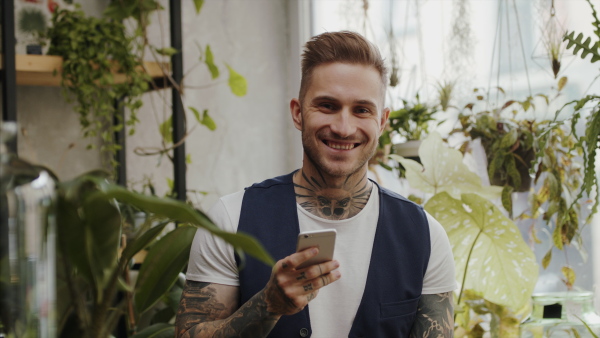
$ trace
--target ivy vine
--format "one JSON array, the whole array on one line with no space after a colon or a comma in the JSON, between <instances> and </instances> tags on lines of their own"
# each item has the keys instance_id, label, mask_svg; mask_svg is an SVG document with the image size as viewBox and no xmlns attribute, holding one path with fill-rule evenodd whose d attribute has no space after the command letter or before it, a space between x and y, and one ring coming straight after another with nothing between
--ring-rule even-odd
<instances>
[{"instance_id":1,"label":"ivy vine","mask_svg":"<svg viewBox=\"0 0 600 338\"><path fill-rule=\"evenodd\" d=\"M142 106L141 95L148 90L149 75L142 71L142 60L132 52L132 38L127 36L124 25L118 21L88 16L78 6L73 10L58 9L52 16L52 26L47 32L50 43L48 54L63 56L62 81L63 92L69 102L75 102L75 110L78 114L84 137L89 138L101 137L100 151L111 165L113 169L118 165L113 156L122 147L114 141L114 133L121 130L125 125L129 126L129 134L133 134L136 130L132 127L138 122L137 111ZM129 117L125 122L118 112L122 108L129 108ZM116 81L117 75L125 81ZM93 143L89 143L88 148L94 148Z\"/></svg>"}]
</instances>

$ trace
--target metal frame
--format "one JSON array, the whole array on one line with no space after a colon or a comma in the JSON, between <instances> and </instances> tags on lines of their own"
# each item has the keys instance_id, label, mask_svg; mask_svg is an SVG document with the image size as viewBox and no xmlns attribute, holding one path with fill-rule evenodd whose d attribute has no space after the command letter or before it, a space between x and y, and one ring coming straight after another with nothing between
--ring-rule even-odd
<instances>
[{"instance_id":1,"label":"metal frame","mask_svg":"<svg viewBox=\"0 0 600 338\"><path fill-rule=\"evenodd\" d=\"M15 31L14 8L14 0L1 0L0 2L2 33L2 69L0 79L2 83L2 121L17 121L16 110L16 77L15 54ZM9 144L10 151L16 153L17 142L15 137L15 140Z\"/></svg>"},{"instance_id":2,"label":"metal frame","mask_svg":"<svg viewBox=\"0 0 600 338\"><path fill-rule=\"evenodd\" d=\"M181 141L184 136L185 130L185 114L182 103L179 90L181 87L183 76L182 26L181 23L181 0L170 0L170 20L171 46L179 52L175 54L171 57L172 69L172 77L175 83L172 89L172 109L173 143L176 144ZM185 144L182 142L180 146L176 147L173 152L174 186L173 191L177 199L181 201L186 201L186 174L185 151Z\"/></svg>"}]
</instances>

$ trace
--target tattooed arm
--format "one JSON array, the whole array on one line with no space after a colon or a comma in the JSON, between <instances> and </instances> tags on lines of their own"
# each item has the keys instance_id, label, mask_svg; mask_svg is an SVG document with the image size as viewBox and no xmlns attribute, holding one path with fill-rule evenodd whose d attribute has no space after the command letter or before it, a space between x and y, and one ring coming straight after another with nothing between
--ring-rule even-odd
<instances>
[{"instance_id":1,"label":"tattooed arm","mask_svg":"<svg viewBox=\"0 0 600 338\"><path fill-rule=\"evenodd\" d=\"M238 304L239 287L191 281L187 281L182 296L176 320L176 327L177 337L242 337L246 336L253 337L266 336L281 316L267 312L263 291L257 294L236 311Z\"/></svg>"},{"instance_id":2,"label":"tattooed arm","mask_svg":"<svg viewBox=\"0 0 600 338\"><path fill-rule=\"evenodd\" d=\"M274 267L269 281L266 286L238 309L239 287L233 286L187 281L181 299L176 320L176 336L188 338L197 337L265 337L272 329L282 315L290 315L301 311L317 294L319 289L339 279L340 275L339 271L335 271L339 265L336 261L332 261L297 270L296 266L314 256L318 253L318 249L312 248L291 255L277 262Z\"/></svg>"},{"instance_id":3,"label":"tattooed arm","mask_svg":"<svg viewBox=\"0 0 600 338\"><path fill-rule=\"evenodd\" d=\"M422 294L419 304L416 317L410 335L411 338L432 337L439 338L452 338L454 330L453 311L452 292L437 294Z\"/></svg>"}]
</instances>

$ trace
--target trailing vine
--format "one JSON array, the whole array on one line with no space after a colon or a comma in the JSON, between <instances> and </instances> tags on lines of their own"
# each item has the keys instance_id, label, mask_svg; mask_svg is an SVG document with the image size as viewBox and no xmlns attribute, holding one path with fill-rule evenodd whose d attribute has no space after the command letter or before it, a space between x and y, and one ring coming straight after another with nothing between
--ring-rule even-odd
<instances>
[{"instance_id":1,"label":"trailing vine","mask_svg":"<svg viewBox=\"0 0 600 338\"><path fill-rule=\"evenodd\" d=\"M142 60L132 52L132 38L127 36L124 25L118 21L88 16L77 6L75 10L58 9L52 16L52 26L47 32L50 43L48 54L63 56L62 81L63 92L69 102L75 102L75 110L78 114L84 137L101 139L100 152L114 169L118 164L114 159L114 154L122 147L114 142L114 133L121 130L125 125L129 126L129 135L135 132L134 126L138 120L136 113L142 105L141 96L148 88L149 77L143 70ZM117 110L124 107L130 110L129 117L125 122ZM117 82L116 77L117 73L126 80ZM93 143L89 143L88 148L94 148Z\"/></svg>"}]
</instances>

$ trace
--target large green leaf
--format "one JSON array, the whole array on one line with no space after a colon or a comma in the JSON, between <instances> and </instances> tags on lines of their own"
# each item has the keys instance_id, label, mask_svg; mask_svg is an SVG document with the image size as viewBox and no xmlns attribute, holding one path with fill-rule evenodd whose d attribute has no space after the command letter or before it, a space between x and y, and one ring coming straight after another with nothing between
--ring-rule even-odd
<instances>
[{"instance_id":1,"label":"large green leaf","mask_svg":"<svg viewBox=\"0 0 600 338\"><path fill-rule=\"evenodd\" d=\"M240 249L266 264L270 265L274 265L274 260L264 249L256 239L248 235L239 233L231 233L223 230L218 227L202 212L193 208L189 205L173 199L156 197L132 192L118 185L110 184L104 180L97 179L93 177L88 177L88 179L94 181L100 189L102 194L109 198L114 198L122 202L158 216L167 218L180 223L186 223L206 229L213 234L222 238L237 249Z\"/></svg>"},{"instance_id":2,"label":"large green leaf","mask_svg":"<svg viewBox=\"0 0 600 338\"><path fill-rule=\"evenodd\" d=\"M494 204L475 194L463 194L461 200L453 199L448 193L441 193L432 197L425 205L425 209L442 224L448 234L451 243L455 262L457 280L461 285L464 281L464 289L479 293L487 300L496 304L508 307L514 310L518 310L529 300L538 277L538 267L533 253L524 241L519 230L513 222L505 216Z\"/></svg>"},{"instance_id":3,"label":"large green leaf","mask_svg":"<svg viewBox=\"0 0 600 338\"><path fill-rule=\"evenodd\" d=\"M192 242L197 229L189 226L181 226L167 234L153 245L149 251L141 267L136 284L134 296L134 301L137 313L142 313L155 304L173 285L176 281L180 272L181 272L187 263Z\"/></svg>"},{"instance_id":4,"label":"large green leaf","mask_svg":"<svg viewBox=\"0 0 600 338\"><path fill-rule=\"evenodd\" d=\"M427 138L423 140L419 150L419 155L422 165L415 161L407 159L397 155L390 155L390 157L399 162L406 168L406 177L409 182L411 187L420 190L425 193L430 193L434 194L442 192L447 192L456 199L460 198L460 193L476 193L490 199L501 198L502 187L490 186L482 186L480 177L475 173L469 170L467 166L462 162L462 154L458 150L450 148L444 143L440 135L433 131Z\"/></svg>"},{"instance_id":5,"label":"large green leaf","mask_svg":"<svg viewBox=\"0 0 600 338\"><path fill-rule=\"evenodd\" d=\"M100 195L93 194L84 201L83 208L86 229L85 238L79 239L85 241L87 245L86 249L92 271L95 277L96 283L99 291L105 287L117 263L118 250L121 238L121 219L119 210L114 202Z\"/></svg>"},{"instance_id":6,"label":"large green leaf","mask_svg":"<svg viewBox=\"0 0 600 338\"><path fill-rule=\"evenodd\" d=\"M129 338L171 338L175 336L175 328L172 324L162 323L158 323L160 324L155 324L148 327L139 332Z\"/></svg>"}]
</instances>

